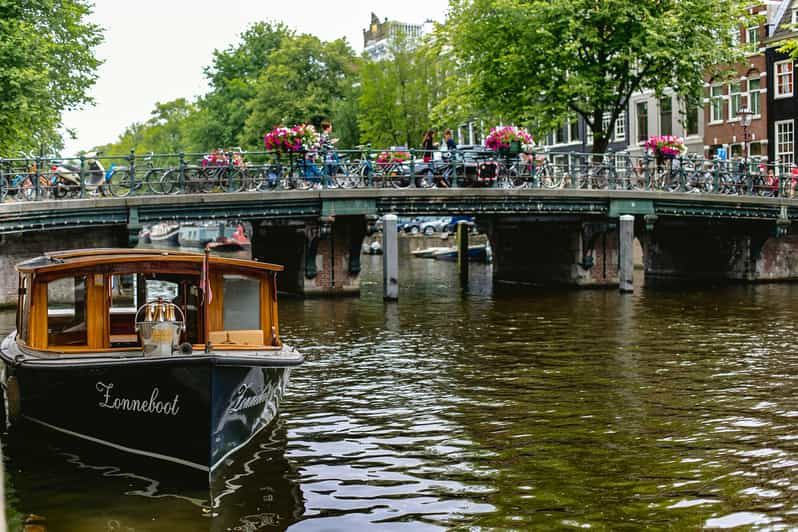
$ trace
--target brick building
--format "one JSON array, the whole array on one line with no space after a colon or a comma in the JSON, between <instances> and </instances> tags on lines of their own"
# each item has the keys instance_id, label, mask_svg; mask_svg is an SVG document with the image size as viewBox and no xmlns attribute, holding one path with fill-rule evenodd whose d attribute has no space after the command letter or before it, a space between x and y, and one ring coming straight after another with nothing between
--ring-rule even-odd
<instances>
[{"instance_id":1,"label":"brick building","mask_svg":"<svg viewBox=\"0 0 798 532\"><path fill-rule=\"evenodd\" d=\"M759 23L748 27L740 27L739 42L746 52L746 59L732 66L733 76L706 80L705 86L703 146L704 156L713 157L721 147L725 149L727 154L734 158L742 157L744 153L744 137L745 131L741 124L739 111L744 108L749 109L753 116L748 131L748 155L753 157L772 158L769 154L768 115L768 107L766 97L768 90L768 70L766 56L766 43L782 4L790 2L761 4L750 9L750 13L760 17Z\"/></svg>"}]
</instances>

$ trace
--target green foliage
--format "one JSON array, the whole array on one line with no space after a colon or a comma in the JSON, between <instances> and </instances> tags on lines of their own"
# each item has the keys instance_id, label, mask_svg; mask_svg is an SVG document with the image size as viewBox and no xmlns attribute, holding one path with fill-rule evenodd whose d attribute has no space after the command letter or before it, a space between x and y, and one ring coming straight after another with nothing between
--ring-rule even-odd
<instances>
[{"instance_id":1,"label":"green foliage","mask_svg":"<svg viewBox=\"0 0 798 532\"><path fill-rule=\"evenodd\" d=\"M91 102L87 94L97 77L96 70L100 63L94 55L94 49L103 39L98 26L85 22L91 11L91 2L80 0L0 0L0 154L15 154L20 150L49 150L60 147L61 139L58 133L63 112Z\"/></svg>"},{"instance_id":2,"label":"green foliage","mask_svg":"<svg viewBox=\"0 0 798 532\"><path fill-rule=\"evenodd\" d=\"M144 123L135 123L128 127L115 143L96 147L97 150L109 155L127 155L132 150L139 154L152 153L178 153L182 151L187 152L203 150L201 146L192 145L189 139L192 131L196 130L196 123L201 115L194 104L188 102L183 98L179 98L170 102L162 103L157 103L150 119Z\"/></svg>"},{"instance_id":3,"label":"green foliage","mask_svg":"<svg viewBox=\"0 0 798 532\"><path fill-rule=\"evenodd\" d=\"M425 131L432 126L430 111L439 99L441 83L434 51L428 46L413 47L409 39L399 33L389 42L389 57L378 61L367 61L360 71L361 91L359 102L360 108L359 122L362 142L378 146L403 145L410 147L418 147Z\"/></svg>"},{"instance_id":4,"label":"green foliage","mask_svg":"<svg viewBox=\"0 0 798 532\"><path fill-rule=\"evenodd\" d=\"M239 139L243 147L262 147L263 133L277 126L310 123L318 127L322 121L330 119L342 100L351 96L356 79L356 63L354 53L343 39L325 43L312 35L299 35L283 41L281 46L270 54L266 65L259 75L255 94L248 104L249 113L243 134Z\"/></svg>"},{"instance_id":5,"label":"green foliage","mask_svg":"<svg viewBox=\"0 0 798 532\"><path fill-rule=\"evenodd\" d=\"M236 145L242 142L242 136L249 113L249 103L256 97L258 78L269 63L270 55L281 47L285 40L294 38L294 34L287 27L280 23L257 22L241 34L240 42L222 51L215 50L212 64L204 70L212 90L198 101L198 109L202 119L196 121L196 126L191 132L191 137L194 144L207 147Z\"/></svg>"},{"instance_id":6,"label":"green foliage","mask_svg":"<svg viewBox=\"0 0 798 532\"><path fill-rule=\"evenodd\" d=\"M716 69L737 59L740 51L732 44L731 35L746 15L742 4L735 0L511 0L452 0L450 31L459 57L469 80L467 92L472 95L472 105L485 108L503 117L508 122L522 123L533 120L545 127L553 128L569 115L582 116L593 131L595 151L603 151L616 120L626 108L630 97L635 91L650 90L660 93L668 86L684 97L700 97L705 77ZM608 125L602 121L605 112L612 117Z\"/></svg>"}]
</instances>

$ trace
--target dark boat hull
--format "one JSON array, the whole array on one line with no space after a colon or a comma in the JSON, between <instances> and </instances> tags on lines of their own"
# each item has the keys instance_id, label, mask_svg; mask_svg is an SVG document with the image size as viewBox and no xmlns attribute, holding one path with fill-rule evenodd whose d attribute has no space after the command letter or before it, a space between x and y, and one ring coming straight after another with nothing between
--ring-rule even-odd
<instances>
[{"instance_id":1,"label":"dark boat hull","mask_svg":"<svg viewBox=\"0 0 798 532\"><path fill-rule=\"evenodd\" d=\"M221 356L199 355L146 360L141 358L110 363L85 363L64 365L8 364L6 341L4 345L4 384L11 401L17 396L19 405L9 405L11 411L18 410L22 418L57 431L131 454L163 460L209 474L250 440L276 417L292 364L262 365L238 361L229 365Z\"/></svg>"}]
</instances>

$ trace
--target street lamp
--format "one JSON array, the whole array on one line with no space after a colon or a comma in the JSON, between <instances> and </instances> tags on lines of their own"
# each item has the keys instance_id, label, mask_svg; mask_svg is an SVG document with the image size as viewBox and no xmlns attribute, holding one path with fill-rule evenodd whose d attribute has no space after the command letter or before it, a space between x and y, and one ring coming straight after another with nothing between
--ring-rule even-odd
<instances>
[{"instance_id":1,"label":"street lamp","mask_svg":"<svg viewBox=\"0 0 798 532\"><path fill-rule=\"evenodd\" d=\"M738 110L738 115L740 119L740 122L743 128L743 153L745 173L746 177L750 176L748 164L748 147L750 140L748 132L748 129L751 125L753 113L748 107L743 107ZM749 190L751 190L751 183L748 183Z\"/></svg>"},{"instance_id":2,"label":"street lamp","mask_svg":"<svg viewBox=\"0 0 798 532\"><path fill-rule=\"evenodd\" d=\"M748 107L743 107L738 110L738 115L740 119L741 124L743 128L743 140L744 146L743 150L743 155L747 164L748 150L748 144L750 140L748 133L748 129L751 125L753 113Z\"/></svg>"}]
</instances>

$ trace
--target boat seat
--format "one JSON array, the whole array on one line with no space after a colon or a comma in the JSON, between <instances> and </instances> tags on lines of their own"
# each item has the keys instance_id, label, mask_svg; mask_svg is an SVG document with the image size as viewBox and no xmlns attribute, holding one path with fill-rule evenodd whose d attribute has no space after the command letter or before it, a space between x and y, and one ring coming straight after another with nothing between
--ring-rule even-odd
<instances>
[{"instance_id":1,"label":"boat seat","mask_svg":"<svg viewBox=\"0 0 798 532\"><path fill-rule=\"evenodd\" d=\"M255 330L240 330L218 331L209 331L209 341L213 344L246 345L264 345L264 334L262 329Z\"/></svg>"}]
</instances>

